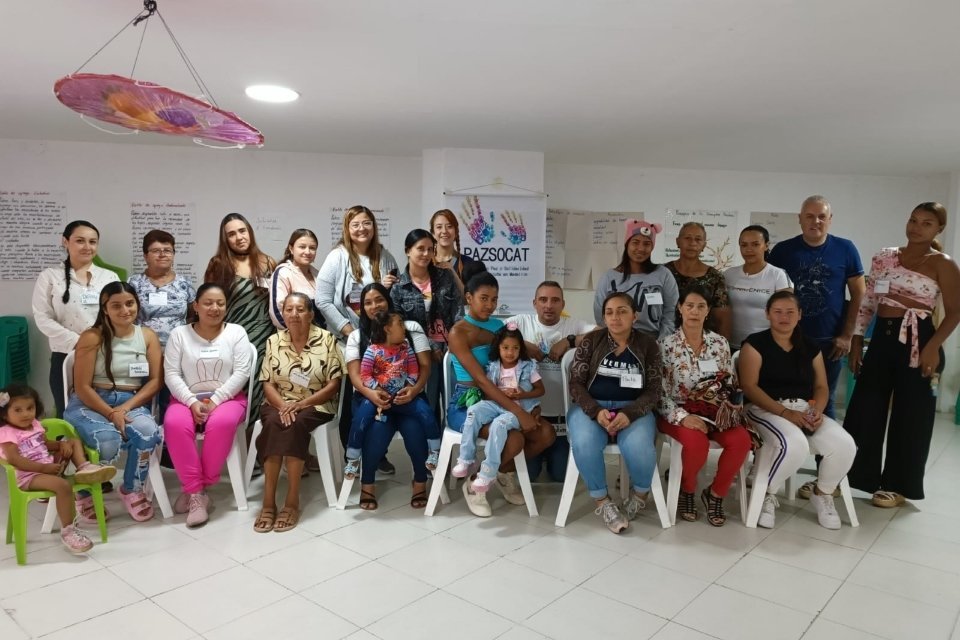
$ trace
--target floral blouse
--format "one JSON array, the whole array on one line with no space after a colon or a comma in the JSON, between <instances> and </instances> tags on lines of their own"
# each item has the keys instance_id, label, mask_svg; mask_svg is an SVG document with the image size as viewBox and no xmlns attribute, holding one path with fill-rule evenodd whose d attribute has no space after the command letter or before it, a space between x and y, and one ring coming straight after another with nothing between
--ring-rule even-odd
<instances>
[{"instance_id":1,"label":"floral blouse","mask_svg":"<svg viewBox=\"0 0 960 640\"><path fill-rule=\"evenodd\" d=\"M266 345L266 350L258 380L274 384L285 402L297 402L322 389L331 379L344 377L345 369L342 352L333 335L327 331L312 325L304 350L298 354L293 346L289 331L285 329L270 336ZM338 401L338 394L323 404L314 406L317 411L336 415Z\"/></svg>"},{"instance_id":2,"label":"floral blouse","mask_svg":"<svg viewBox=\"0 0 960 640\"><path fill-rule=\"evenodd\" d=\"M154 330L158 337L161 347L165 347L172 331L176 328L185 324L189 306L196 299L196 291L191 282L179 274L170 282L159 287L153 284L145 274L141 273L129 277L128 282L136 291L139 303L138 323Z\"/></svg>"},{"instance_id":3,"label":"floral blouse","mask_svg":"<svg viewBox=\"0 0 960 640\"><path fill-rule=\"evenodd\" d=\"M705 323L705 329L715 332L718 328L714 313L715 309L728 307L730 303L723 273L713 267L708 266L707 271L703 276L689 277L679 273L676 268L675 262L670 262L665 265L674 277L680 292L694 285L701 287L712 297L711 309ZM676 324L678 329L682 320L678 312L676 316Z\"/></svg>"},{"instance_id":4,"label":"floral blouse","mask_svg":"<svg viewBox=\"0 0 960 640\"><path fill-rule=\"evenodd\" d=\"M659 340L659 344L662 362L662 382L663 392L660 397L658 413L671 424L679 424L689 413L682 406L686 400L689 392L701 379L711 376L720 371L735 375L728 342L724 337L711 331L704 330L704 342L698 355L687 342L681 329ZM716 371L710 370L710 361L715 365Z\"/></svg>"}]
</instances>

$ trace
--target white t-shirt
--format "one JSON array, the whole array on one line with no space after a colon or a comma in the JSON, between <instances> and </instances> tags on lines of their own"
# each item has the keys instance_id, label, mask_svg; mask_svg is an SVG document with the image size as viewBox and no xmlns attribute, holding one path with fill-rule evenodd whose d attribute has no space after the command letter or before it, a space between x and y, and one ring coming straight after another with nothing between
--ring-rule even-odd
<instances>
[{"instance_id":1,"label":"white t-shirt","mask_svg":"<svg viewBox=\"0 0 960 640\"><path fill-rule=\"evenodd\" d=\"M779 290L794 287L785 271L768 263L759 273L750 275L744 273L742 265L729 268L724 273L732 314L732 334L730 342L732 350L739 349L743 342L749 335L769 328L769 323L766 317L765 310L767 301L772 294Z\"/></svg>"},{"instance_id":2,"label":"white t-shirt","mask_svg":"<svg viewBox=\"0 0 960 640\"><path fill-rule=\"evenodd\" d=\"M523 336L525 341L538 345L543 353L548 353L551 347L561 340L565 340L568 335L581 335L597 327L592 323L569 317L562 317L555 325L549 326L541 323L536 314L522 314L507 318L506 323L515 322Z\"/></svg>"}]
</instances>

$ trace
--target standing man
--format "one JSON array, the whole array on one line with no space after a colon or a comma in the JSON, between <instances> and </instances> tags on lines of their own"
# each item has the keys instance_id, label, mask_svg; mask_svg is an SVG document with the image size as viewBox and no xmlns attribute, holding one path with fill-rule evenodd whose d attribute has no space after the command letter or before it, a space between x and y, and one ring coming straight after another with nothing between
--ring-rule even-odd
<instances>
[{"instance_id":1,"label":"standing man","mask_svg":"<svg viewBox=\"0 0 960 640\"><path fill-rule=\"evenodd\" d=\"M834 419L834 396L841 368L841 359L849 353L857 313L865 291L864 270L857 249L850 240L827 234L833 219L830 203L821 195L813 195L804 200L799 217L802 234L776 244L768 258L770 263L785 270L794 284L802 312L800 327L806 336L819 344L824 359L829 387L829 400L823 412ZM847 290L850 300L846 301Z\"/></svg>"},{"instance_id":2,"label":"standing man","mask_svg":"<svg viewBox=\"0 0 960 640\"><path fill-rule=\"evenodd\" d=\"M530 356L539 362L539 370L547 389L541 406L542 416L557 427L557 438L551 446L535 458L527 458L528 471L532 480L538 477L545 463L551 481L562 483L565 477L569 448L564 421L562 398L563 390L559 364L564 354L578 344L582 335L595 328L595 324L562 315L565 305L563 289L556 281L544 281L537 287L533 303L535 314L521 314L509 318L506 322L515 322L523 336Z\"/></svg>"}]
</instances>

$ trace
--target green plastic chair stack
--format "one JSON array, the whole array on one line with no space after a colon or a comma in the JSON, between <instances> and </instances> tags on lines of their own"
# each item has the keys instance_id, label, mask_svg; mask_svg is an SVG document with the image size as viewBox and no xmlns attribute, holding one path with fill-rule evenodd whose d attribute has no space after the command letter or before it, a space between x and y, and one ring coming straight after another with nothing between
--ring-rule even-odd
<instances>
[{"instance_id":1,"label":"green plastic chair stack","mask_svg":"<svg viewBox=\"0 0 960 640\"><path fill-rule=\"evenodd\" d=\"M7 517L6 544L15 543L17 563L21 565L26 564L26 547L28 516L28 505L30 501L42 498L53 498L56 494L46 491L26 491L19 489L16 483L16 469L0 459L0 464L6 471L9 494L9 507ZM95 485L74 483L73 488L74 492L85 490L91 492L102 542L107 542L107 528L104 508L102 487L99 483ZM46 419L41 421L48 439L57 439L61 437L79 438L72 425L62 419ZM99 456L95 450L84 447L87 458L90 462L99 462Z\"/></svg>"},{"instance_id":2,"label":"green plastic chair stack","mask_svg":"<svg viewBox=\"0 0 960 640\"><path fill-rule=\"evenodd\" d=\"M19 382L26 383L30 372L30 357L27 318L18 316L2 316L0 320L0 388L5 387L12 382Z\"/></svg>"},{"instance_id":3,"label":"green plastic chair stack","mask_svg":"<svg viewBox=\"0 0 960 640\"><path fill-rule=\"evenodd\" d=\"M128 279L128 271L124 268L106 263L98 254L93 260L94 264L102 268L116 273L121 282L126 282Z\"/></svg>"}]
</instances>

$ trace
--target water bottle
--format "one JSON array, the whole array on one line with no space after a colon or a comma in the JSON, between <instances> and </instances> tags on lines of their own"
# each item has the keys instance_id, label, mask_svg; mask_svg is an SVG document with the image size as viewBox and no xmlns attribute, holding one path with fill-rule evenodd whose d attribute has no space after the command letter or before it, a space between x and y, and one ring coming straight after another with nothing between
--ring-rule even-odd
<instances>
[{"instance_id":1,"label":"water bottle","mask_svg":"<svg viewBox=\"0 0 960 640\"><path fill-rule=\"evenodd\" d=\"M934 398L938 397L940 376L938 373L932 373L930 380L931 393Z\"/></svg>"},{"instance_id":2,"label":"water bottle","mask_svg":"<svg viewBox=\"0 0 960 640\"><path fill-rule=\"evenodd\" d=\"M815 404L815 400L811 399L812 400L808 400L808 406L804 414L804 416L807 421L812 423L815 419L817 415L817 412Z\"/></svg>"}]
</instances>

